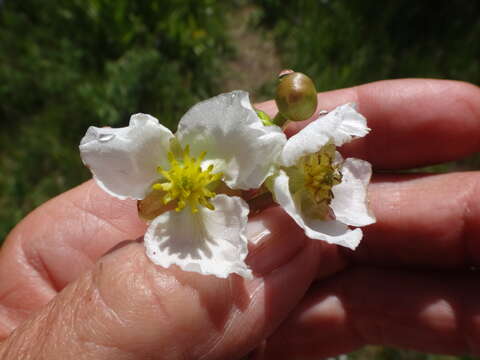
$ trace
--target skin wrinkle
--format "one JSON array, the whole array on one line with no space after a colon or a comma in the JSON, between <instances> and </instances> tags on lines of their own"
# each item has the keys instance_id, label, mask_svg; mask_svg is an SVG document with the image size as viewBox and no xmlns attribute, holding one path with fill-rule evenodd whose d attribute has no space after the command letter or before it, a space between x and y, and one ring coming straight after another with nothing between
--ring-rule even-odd
<instances>
[{"instance_id":1,"label":"skin wrinkle","mask_svg":"<svg viewBox=\"0 0 480 360\"><path fill-rule=\"evenodd\" d=\"M51 248L44 248L42 247L36 250L46 267L50 263L58 265L48 269L50 274L57 274L57 276L51 275L53 277L52 281L54 282L57 292L59 292L71 282L77 279L84 272L94 267L95 259L88 255L88 252L80 247L78 249L73 246L63 246L59 244L53 252ZM68 263L64 263L63 267L61 267L51 259L58 256L63 256L73 259ZM66 242L65 245L70 245L70 242Z\"/></svg>"},{"instance_id":2,"label":"skin wrinkle","mask_svg":"<svg viewBox=\"0 0 480 360\"><path fill-rule=\"evenodd\" d=\"M18 320L11 319L11 313L21 311L17 308L11 307L2 304L4 298L8 297L11 294L16 292L12 289L7 289L9 290L5 291L0 300L0 313L2 320L0 324L0 341L9 335L18 325ZM25 318L27 315L24 310L23 312ZM17 316L18 319L18 313Z\"/></svg>"},{"instance_id":3,"label":"skin wrinkle","mask_svg":"<svg viewBox=\"0 0 480 360\"><path fill-rule=\"evenodd\" d=\"M165 293L160 294L156 291L150 291L150 295L153 297L154 301L161 313L162 322L164 322L170 326L174 323L173 318L174 318L168 308L164 303ZM155 282L153 278L150 274L146 268L144 271L144 278L147 283L147 288L154 289L158 286ZM163 289L163 285L161 288Z\"/></svg>"},{"instance_id":4,"label":"skin wrinkle","mask_svg":"<svg viewBox=\"0 0 480 360\"><path fill-rule=\"evenodd\" d=\"M444 226L439 233L433 231L432 235L434 238L433 246L436 246L444 252L445 256L445 267L456 268L465 266L466 257L467 255L464 250L465 246L465 239L461 236L464 230L465 224L462 211L456 214L454 212L450 219L451 219L450 226ZM463 209L465 197L469 195L468 186L466 190L453 195L453 198L447 200L443 203L447 204L450 209ZM442 211L441 206L443 204L436 204L440 209L437 211ZM444 215L445 220L449 220ZM450 248L450 251L446 250Z\"/></svg>"},{"instance_id":5,"label":"skin wrinkle","mask_svg":"<svg viewBox=\"0 0 480 360\"><path fill-rule=\"evenodd\" d=\"M402 184L398 183L391 183L381 180L375 179L375 177L368 187L367 197L369 204L374 203L379 206L379 201L372 201L372 199L378 191L378 188L389 191L388 203L381 202L381 208L388 206L388 211L397 213L401 210L399 204L401 204L402 192L400 189ZM360 243L359 247L355 252L349 249L342 247L340 250L346 259L350 259L349 263L353 260L354 262L357 258L364 262L372 260L376 257L370 247L370 242L365 239ZM364 236L368 238L369 226L363 228ZM371 191L373 186L376 191ZM372 209L373 213L377 212Z\"/></svg>"},{"instance_id":6,"label":"skin wrinkle","mask_svg":"<svg viewBox=\"0 0 480 360\"><path fill-rule=\"evenodd\" d=\"M47 269L41 269L45 265L39 257L39 261L32 261L25 252L23 237L20 236L19 246L15 246L16 251L13 252L18 253L16 260L26 267L30 277L33 277L40 280L36 281L36 285L41 288L41 293L44 294L46 290L48 299L53 297L57 292L51 282L50 284L50 276ZM19 289L24 291L23 287L18 288L18 283L16 283L17 289L8 290L3 292L0 299L1 305L8 313L12 312L17 313L16 320L11 320L8 327L4 324L8 323L7 319L12 319L7 317L2 320L2 327L5 327L6 332L2 335L6 338L21 320L25 319L30 312L30 309L22 309L18 306L18 302L14 300L13 306L5 305L5 300L12 296L16 297ZM25 287L29 287L28 283Z\"/></svg>"},{"instance_id":7,"label":"skin wrinkle","mask_svg":"<svg viewBox=\"0 0 480 360\"><path fill-rule=\"evenodd\" d=\"M25 249L23 240L23 236L21 234L16 238L18 239L17 243L13 245L13 249L8 249L8 251L12 252L17 255L13 257L16 264L21 267L22 272L27 271L29 278L40 279L41 285L45 285L45 279L37 269L29 260L28 262L28 257L25 252ZM12 294L16 294L18 291L18 282L16 282L12 285L17 287L17 292L13 287L8 288L1 293L0 298L0 303L6 308L16 309L14 307L10 307L3 304L9 299ZM51 289L50 284L46 284L46 289L49 293ZM6 256L7 252L1 253ZM45 288L42 287L42 293ZM16 301L14 305L17 305Z\"/></svg>"},{"instance_id":8,"label":"skin wrinkle","mask_svg":"<svg viewBox=\"0 0 480 360\"><path fill-rule=\"evenodd\" d=\"M207 360L211 354L215 354L218 348L222 346L225 338L229 339L228 338L231 329L234 327L238 317L244 314L244 311L237 307L234 307L231 312L231 314L220 336L214 338L214 340L211 346L206 347L210 349L198 358L198 360ZM261 294L264 289L264 283L261 281L256 281L256 285L254 290L249 290L249 307L255 307L256 300L259 294Z\"/></svg>"},{"instance_id":9,"label":"skin wrinkle","mask_svg":"<svg viewBox=\"0 0 480 360\"><path fill-rule=\"evenodd\" d=\"M54 275L56 271L48 266L48 263L50 263L48 254L52 254L51 249L52 248L42 247L43 243L41 242L36 242L27 247L22 242L22 250L27 258L38 259L38 261L34 261L33 264L39 263L36 269L52 287L55 291L56 294L63 289L67 284L60 278ZM88 256L88 252L85 249L72 247L72 242L62 242L62 245L56 244L55 252L58 254L66 254L72 251L77 255L75 256L69 256L77 259L81 259L89 263L90 267L94 265L94 260L92 256ZM85 220L83 223L87 223ZM63 251L60 249L66 249Z\"/></svg>"},{"instance_id":10,"label":"skin wrinkle","mask_svg":"<svg viewBox=\"0 0 480 360\"><path fill-rule=\"evenodd\" d=\"M316 279L319 280L330 277L346 268L348 265L348 259L341 247L325 243L319 245L320 251L320 260L318 263L316 273L317 274ZM324 260L328 260L325 262Z\"/></svg>"},{"instance_id":11,"label":"skin wrinkle","mask_svg":"<svg viewBox=\"0 0 480 360\"><path fill-rule=\"evenodd\" d=\"M80 186L85 186L87 195L79 198L74 197L70 202L79 201L77 208L83 209L89 213L98 212L100 217L103 219L105 217L110 218L113 220L123 220L126 214L130 215L131 214L136 215L137 213L136 201L131 199L123 200L118 199L108 194L92 179L90 181ZM106 206L98 207L98 203L109 204ZM129 232L119 229L120 232L129 234ZM105 216L100 216L101 213ZM116 217L115 214L119 214ZM139 222L143 222L140 219Z\"/></svg>"},{"instance_id":12,"label":"skin wrinkle","mask_svg":"<svg viewBox=\"0 0 480 360\"><path fill-rule=\"evenodd\" d=\"M90 213L92 213L92 210L87 210L91 204L95 204L97 200L95 197L95 194L99 195L98 191L99 187L93 180L87 188L85 197L80 199L82 205L77 205L74 200L69 201L74 204L73 205ZM119 200L108 195L111 197L109 204L108 211L106 211L108 217L114 220L121 219L122 213L118 211L119 216L115 216L115 212L113 208L114 203L118 205L126 203L122 200ZM118 231L124 233L123 229ZM96 216L100 215L94 214ZM100 194L104 195L103 193Z\"/></svg>"},{"instance_id":13,"label":"skin wrinkle","mask_svg":"<svg viewBox=\"0 0 480 360\"><path fill-rule=\"evenodd\" d=\"M91 181L83 185L86 189L87 197L82 197L77 201L77 197L69 198L68 197L66 202L86 217L81 223L82 225L91 223L88 217L90 216L102 223L108 225L109 228L118 232L119 238L127 239L132 237L131 228L125 230L119 225L112 220L120 220L121 223L126 214L131 212L136 214L136 207L128 200L118 200L106 194L98 187L94 181ZM96 206L93 210L89 208L91 204L95 204L99 201L101 201L108 204L108 210L104 211L100 213ZM96 233L89 235L93 238L107 230L102 226L96 226ZM94 261L99 255L94 252L84 248L84 252ZM84 234L90 234L92 226L85 226ZM127 222L127 225L132 226L130 222ZM119 214L118 216L114 216L115 212ZM144 224L140 219L138 222ZM131 211L134 207L135 211ZM103 212L104 216L100 216Z\"/></svg>"},{"instance_id":14,"label":"skin wrinkle","mask_svg":"<svg viewBox=\"0 0 480 360\"><path fill-rule=\"evenodd\" d=\"M218 336L214 336L211 340L207 341L207 345L206 348L209 349L207 352L199 356L198 359L199 360L209 359L210 354L214 353L222 345L225 338L228 334L231 329L235 324L235 322L237 315L241 311L236 307L234 307L230 314L224 327ZM229 283L230 285L230 280Z\"/></svg>"},{"instance_id":15,"label":"skin wrinkle","mask_svg":"<svg viewBox=\"0 0 480 360\"><path fill-rule=\"evenodd\" d=\"M75 346L67 348L69 356L65 353L62 358L69 358L80 353L85 354L84 344L91 348L90 344L95 344L96 347L115 349L122 350L117 347L112 345L102 344L93 337L89 340L83 337L78 330L83 328L78 327L78 323L86 320L77 310L81 309L84 304L89 302L83 300L85 297L90 298L96 293L102 301L99 291L97 294L98 289L92 280L92 274L90 273L72 287L68 289L61 299L51 302L47 309L41 312L40 316L46 320L42 321L37 321L33 324L41 324L42 328L32 329L27 325L24 330L34 336L38 345L38 338L43 339L40 343L40 350L36 349L35 354L41 354L46 358L50 358L50 353L56 353L56 348L57 344L64 344L68 338L68 342ZM57 329L72 329L73 335L66 334L62 331L58 332ZM71 308L67 313L63 312L64 304L70 304ZM90 284L89 289L84 292L84 283ZM23 351L17 351L15 342L11 347L17 352L23 354ZM54 336L56 335L63 336L57 341ZM72 338L78 340L73 342Z\"/></svg>"},{"instance_id":16,"label":"skin wrinkle","mask_svg":"<svg viewBox=\"0 0 480 360\"><path fill-rule=\"evenodd\" d=\"M465 94L456 100L464 106L460 106L465 110L463 111L468 110L471 116L468 116L475 121L478 129L477 133L480 132L480 107L476 104L475 104L469 99L473 98L470 93L472 90L477 93L476 99L480 99L480 87L470 83L465 82L461 82L462 87L456 84L458 88L461 91L465 92ZM477 142L475 147L480 150L480 137L476 137ZM470 90L466 91L466 89L467 88Z\"/></svg>"},{"instance_id":17,"label":"skin wrinkle","mask_svg":"<svg viewBox=\"0 0 480 360\"><path fill-rule=\"evenodd\" d=\"M365 87L360 86L353 89L352 94L354 97L354 101L358 104L359 112L362 113L362 107L381 107L381 104L375 103L375 95ZM361 142L354 140L352 143L356 148L357 157L364 159L371 159L376 158L378 150L378 144L371 141L362 140ZM376 120L375 127L372 131L381 132L382 145L381 148L387 153L391 143L389 139L390 131L387 131L390 123L386 121L381 122ZM352 145L345 144L347 148ZM378 170L376 166L373 170ZM367 118L367 126L369 126ZM368 137L369 133L365 136Z\"/></svg>"},{"instance_id":18,"label":"skin wrinkle","mask_svg":"<svg viewBox=\"0 0 480 360\"><path fill-rule=\"evenodd\" d=\"M28 322L21 327L22 331L29 335L35 338L35 344L40 346L36 347L36 349L41 356L40 358L48 358L48 354L49 350L54 351L55 346L58 342L56 340L58 336L66 336L65 332L71 333L74 329L62 326L62 324L66 323L71 312L67 312L66 316L59 310L63 307L55 300L48 304L45 310L41 312L40 316L43 321L26 321ZM72 287L72 292L75 293L79 285L75 283ZM33 328L30 328L30 323L39 324ZM64 329L64 332L60 334L56 329ZM39 343L38 339L42 340Z\"/></svg>"},{"instance_id":19,"label":"skin wrinkle","mask_svg":"<svg viewBox=\"0 0 480 360\"><path fill-rule=\"evenodd\" d=\"M54 295L58 292L54 278L36 248L29 246L27 237L26 239L20 232L20 235L16 236L15 241L17 242L18 246L15 247L17 255L17 259L21 259L21 261L31 269L42 281L42 285L46 286ZM51 216L47 211L44 215Z\"/></svg>"},{"instance_id":20,"label":"skin wrinkle","mask_svg":"<svg viewBox=\"0 0 480 360\"><path fill-rule=\"evenodd\" d=\"M94 312L97 314L105 314L116 322L119 327L128 328L128 323L126 323L113 307L109 305L104 296L102 290L100 283L104 273L103 268L104 264L100 262L95 270L89 272L82 282L89 284L87 291L77 291L83 299L78 301L81 310L82 304L95 302L95 307ZM90 347L93 345L93 355L98 356L98 349L105 349L112 356L109 351L117 351L127 359L140 359L139 352L124 347L125 344L116 342L110 338L110 343L104 341L100 341L95 332L90 330L96 330L83 327L71 326L75 331L76 337L81 349L83 346ZM82 320L82 314L78 313L72 313L73 321L77 323L77 319ZM87 332L88 336L83 335L81 332ZM115 359L118 359L119 354L115 354ZM108 325L108 327L117 327L114 325Z\"/></svg>"},{"instance_id":21,"label":"skin wrinkle","mask_svg":"<svg viewBox=\"0 0 480 360\"><path fill-rule=\"evenodd\" d=\"M83 341L82 345L89 350L87 350L91 356L95 356L97 358L102 358L107 354L112 358L116 360L130 360L141 359L132 352L128 352L117 347L113 346L99 344L95 342ZM112 354L112 351L117 351L118 353ZM82 351L83 356L85 356L85 351ZM141 360L148 360L145 357Z\"/></svg>"},{"instance_id":22,"label":"skin wrinkle","mask_svg":"<svg viewBox=\"0 0 480 360\"><path fill-rule=\"evenodd\" d=\"M469 126L464 126L464 127L468 133L474 132L475 133L480 133L480 108L477 104L472 102L472 99L480 97L480 88L472 84L465 82L450 82L450 81L444 85L444 89L442 89L445 95L444 98L449 99L453 102L452 108L458 109L458 108L462 109L462 117L464 122L467 119L471 119L470 123L473 124L475 129ZM469 136L469 141L474 140L475 144L472 148L476 149L480 149L480 138L478 137ZM476 96L472 96L472 92L476 92ZM460 136L463 138L467 138L467 136ZM429 85L433 87L433 83ZM450 160L451 159L446 159L443 161ZM467 153L463 154L467 156Z\"/></svg>"},{"instance_id":23,"label":"skin wrinkle","mask_svg":"<svg viewBox=\"0 0 480 360\"><path fill-rule=\"evenodd\" d=\"M471 210L474 205L478 200L480 193L480 173L477 172L472 184L469 188L469 191L466 192L461 205L463 210L462 215L462 226L459 232L459 236L464 240L464 256L466 264L478 265L480 259L480 255L475 256L474 254L480 249L477 244L475 247L474 243L478 243L480 234L475 234L474 229L472 232L472 225L479 221L474 218L475 212Z\"/></svg>"},{"instance_id":24,"label":"skin wrinkle","mask_svg":"<svg viewBox=\"0 0 480 360\"><path fill-rule=\"evenodd\" d=\"M120 233L125 235L126 236L130 235L128 234L122 230L119 226L110 221L105 218L102 217L97 214L86 208L81 206L74 201L69 199L69 203L75 208L76 208L82 212L86 215L89 215L93 217L103 223L106 224ZM84 221L85 224L88 221Z\"/></svg>"},{"instance_id":25,"label":"skin wrinkle","mask_svg":"<svg viewBox=\"0 0 480 360\"><path fill-rule=\"evenodd\" d=\"M33 248L33 253L29 252L29 256L25 254L23 247L22 248L23 254L26 258L32 269L38 273L43 280L45 285L49 286L54 293L58 293L62 287L56 282L52 273L47 264L41 255L36 248Z\"/></svg>"},{"instance_id":26,"label":"skin wrinkle","mask_svg":"<svg viewBox=\"0 0 480 360\"><path fill-rule=\"evenodd\" d=\"M176 288L174 286L181 286L180 282L174 277L168 274L160 274L162 273L155 274L146 267L143 271L144 276L143 277L146 281L147 284L146 288L149 289L149 296L153 298L153 302L157 307L160 312L158 321L163 323L165 328L170 329L169 333L173 334L179 332L179 331L184 332L184 330L179 328L175 322L175 318L169 310L167 305L165 303L165 295L168 295L168 292L165 292L165 284L174 281L174 285L168 285L168 287ZM189 359L188 354L185 354L186 350L182 350L182 344L178 344L177 342L170 342L168 352L174 354L176 358L183 359ZM162 277L162 286L156 283L155 275ZM158 288L164 291L161 293L154 290Z\"/></svg>"},{"instance_id":27,"label":"skin wrinkle","mask_svg":"<svg viewBox=\"0 0 480 360\"><path fill-rule=\"evenodd\" d=\"M124 328L128 326L121 317L107 302L102 292L100 284L101 278L103 274L103 264L104 263L100 262L97 268L99 270L94 270L91 274L91 287L90 291L93 291L91 296L98 295L97 299L98 299L101 305L105 310L105 312L113 318L120 326Z\"/></svg>"},{"instance_id":28,"label":"skin wrinkle","mask_svg":"<svg viewBox=\"0 0 480 360\"><path fill-rule=\"evenodd\" d=\"M210 316L210 320L215 330L212 338L207 340L205 344L201 347L207 349L207 351L202 350L198 351L200 354L196 356L192 354L191 358L198 358L203 359L208 357L224 344L224 338L228 339L227 332L236 324L233 320L235 314L244 313L251 304L251 300L249 294L244 294L245 291L244 286L243 279L237 276L233 276L226 279L228 286L225 286L226 291L222 292L219 296L224 298L226 302L228 305L225 309L223 319L220 323L213 318L211 313ZM237 298L244 298L240 302L234 300ZM242 293L237 296L235 295L239 292L239 288Z\"/></svg>"},{"instance_id":29,"label":"skin wrinkle","mask_svg":"<svg viewBox=\"0 0 480 360\"><path fill-rule=\"evenodd\" d=\"M146 280L146 286L142 286L143 290L148 289L147 296L153 299L152 303L155 307L156 311L160 310L161 315L157 322L162 324L162 328L169 331L163 336L169 340L168 354L172 354L173 358L186 359L194 358L193 353L195 349L186 349L182 342L185 338L172 336L174 334L188 334L189 331L188 324L182 323L177 323L175 318L168 309L170 307L163 303L170 292L166 289L172 289L181 288L182 291L186 291L191 295L185 296L191 299L191 303L198 303L202 301L198 295L198 291L191 286L188 282L183 282L175 277L171 272L177 269L169 268L166 273L157 272L156 267L145 258L139 262L139 266L148 265L142 271Z\"/></svg>"}]
</instances>

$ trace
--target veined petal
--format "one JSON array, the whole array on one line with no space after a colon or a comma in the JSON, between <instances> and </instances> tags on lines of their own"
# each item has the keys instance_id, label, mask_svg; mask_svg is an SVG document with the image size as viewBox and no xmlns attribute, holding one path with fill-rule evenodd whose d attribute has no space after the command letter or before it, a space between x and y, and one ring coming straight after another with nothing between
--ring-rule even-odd
<instances>
[{"instance_id":1,"label":"veined petal","mask_svg":"<svg viewBox=\"0 0 480 360\"><path fill-rule=\"evenodd\" d=\"M336 146L340 146L356 137L364 137L370 130L367 126L366 119L361 114L357 112L355 104L344 104L334 109L334 110L312 122L299 132L288 140L282 152L281 159L281 164L285 166L292 166L303 156L317 152L325 145L329 142L333 142Z\"/></svg>"},{"instance_id":2,"label":"veined petal","mask_svg":"<svg viewBox=\"0 0 480 360\"><path fill-rule=\"evenodd\" d=\"M348 225L355 226L365 226L376 222L375 218L368 208L367 193L367 188L372 172L371 166L369 162L353 158L347 158L344 162L342 168L342 182L332 188L333 198L330 205L335 215L336 219Z\"/></svg>"},{"instance_id":3,"label":"veined petal","mask_svg":"<svg viewBox=\"0 0 480 360\"><path fill-rule=\"evenodd\" d=\"M294 220L300 227L304 229L306 236L313 239L323 240L329 243L344 246L354 250L362 238L362 233L361 229L357 229L351 230L344 224L336 220L325 220L310 219L303 214L299 205L294 200L294 198L290 191L288 175L281 169L279 174L274 177L273 184L273 189L275 200Z\"/></svg>"},{"instance_id":4,"label":"veined petal","mask_svg":"<svg viewBox=\"0 0 480 360\"><path fill-rule=\"evenodd\" d=\"M278 126L264 126L251 106L248 93L243 91L234 91L229 93L219 95L195 105L184 115L180 121L176 135L183 147L189 144L192 154L196 156L206 151L205 164L214 164L216 172L220 171L224 172L226 185L234 189L245 189L258 188L272 172L273 164L279 156L287 138Z\"/></svg>"},{"instance_id":5,"label":"veined petal","mask_svg":"<svg viewBox=\"0 0 480 360\"><path fill-rule=\"evenodd\" d=\"M134 114L130 119L129 126L117 129L107 128L89 127L80 144L80 151L82 160L86 166L90 168L94 178L99 186L111 195L121 199L131 198L136 199L143 199L150 190L150 186L158 177L156 170L157 166L167 166L167 154L169 147L169 141L173 136L170 130L159 123L157 119L147 114Z\"/></svg>"},{"instance_id":6,"label":"veined petal","mask_svg":"<svg viewBox=\"0 0 480 360\"><path fill-rule=\"evenodd\" d=\"M192 271L197 273L214 275L220 278L226 278L232 273L236 273L246 278L251 278L251 272L244 261L247 255L247 240L245 234L249 211L248 206L243 200L237 197L229 197L225 195L217 195L210 201L215 207L214 211L202 207L197 213L193 213L187 209L179 212L171 211L163 214L154 219L147 230L144 239L147 255L155 264L165 267L175 264L185 271Z\"/></svg>"}]
</instances>

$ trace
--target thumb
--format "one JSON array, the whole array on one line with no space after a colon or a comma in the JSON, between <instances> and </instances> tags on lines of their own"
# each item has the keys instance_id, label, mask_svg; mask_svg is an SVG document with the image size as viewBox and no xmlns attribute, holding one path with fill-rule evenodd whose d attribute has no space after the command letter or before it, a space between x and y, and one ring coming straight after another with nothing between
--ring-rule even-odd
<instances>
[{"instance_id":1,"label":"thumb","mask_svg":"<svg viewBox=\"0 0 480 360\"><path fill-rule=\"evenodd\" d=\"M222 279L181 271L175 267L165 269L154 265L146 258L143 243L131 242L100 259L94 268L69 285L43 309L15 330L0 348L1 359L62 359L71 358L94 359L232 359L241 357L260 344L286 316L302 297L316 275L318 262L324 246L321 242L307 241L300 230L277 208L267 210L249 225L251 236L263 237L262 241L251 253L249 262L256 276L253 280L247 281L235 275Z\"/></svg>"}]
</instances>

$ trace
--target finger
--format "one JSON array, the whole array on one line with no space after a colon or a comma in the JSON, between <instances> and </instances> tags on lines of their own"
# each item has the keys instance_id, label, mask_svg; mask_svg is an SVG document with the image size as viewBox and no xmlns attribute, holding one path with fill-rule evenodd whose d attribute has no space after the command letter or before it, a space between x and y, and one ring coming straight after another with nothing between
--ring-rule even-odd
<instances>
[{"instance_id":1,"label":"finger","mask_svg":"<svg viewBox=\"0 0 480 360\"><path fill-rule=\"evenodd\" d=\"M145 224L139 220L136 211L135 201L121 201L110 196L96 186L93 181L89 181L49 201L28 215L10 234L3 245L0 254L0 337L4 337L9 333L32 312L47 303L61 289L93 266L94 262L111 247L128 238L137 238L144 234Z\"/></svg>"},{"instance_id":2,"label":"finger","mask_svg":"<svg viewBox=\"0 0 480 360\"><path fill-rule=\"evenodd\" d=\"M401 169L454 160L480 150L480 89L472 84L454 81L421 79L402 79L376 82L351 88L327 92L318 94L318 110L323 109L330 110L343 103L356 102L360 111L367 119L368 125L372 130L370 134L347 145L343 149L344 155L357 157L368 160L378 169ZM276 108L273 102L267 102L257 106L270 114L276 113ZM305 126L306 122L290 124L288 131L291 135Z\"/></svg>"},{"instance_id":3,"label":"finger","mask_svg":"<svg viewBox=\"0 0 480 360\"><path fill-rule=\"evenodd\" d=\"M93 269L65 288L48 306L18 328L2 345L0 353L3 359L15 359L34 355L39 358L55 359L59 358L134 359L156 358L209 359L238 358L247 353L275 328L305 293L316 274L321 250L320 242L306 242L302 240L302 246L297 246L292 255L283 254L273 263L262 254L268 265L262 267L259 258L252 262L257 277L251 281L246 281L235 275L225 280L181 271L174 267L166 269L155 266L146 258L143 244L132 242L102 258Z\"/></svg>"},{"instance_id":4,"label":"finger","mask_svg":"<svg viewBox=\"0 0 480 360\"><path fill-rule=\"evenodd\" d=\"M102 191L93 181L89 181L47 202L28 215L8 236L2 252L6 261L23 252L31 262L39 261L37 258L41 255L42 261L51 266L44 271L51 273L53 286L60 289L81 273L92 266L95 261L109 249L120 241L129 238L137 238L143 234L146 227L145 223L138 218L135 201L116 199ZM67 259L63 263L62 258Z\"/></svg>"},{"instance_id":5,"label":"finger","mask_svg":"<svg viewBox=\"0 0 480 360\"><path fill-rule=\"evenodd\" d=\"M263 355L263 359L316 359L352 351L366 344L385 345L414 349L426 352L448 354L480 354L480 293L478 289L478 274L468 272L450 273L406 272L366 268L350 270L334 277L316 287L267 342Z\"/></svg>"},{"instance_id":6,"label":"finger","mask_svg":"<svg viewBox=\"0 0 480 360\"><path fill-rule=\"evenodd\" d=\"M31 214L15 229L0 256L0 338L4 338L33 312L39 309L54 297L58 291L85 272L92 268L94 263L106 249L119 243L129 234L136 235L143 231L144 224L139 222L134 202L122 202L105 195L93 183L89 182L52 200ZM252 218L248 226L248 236L257 244L250 244L248 262L262 273L268 272L280 261L286 261L303 247L306 239L302 232L280 208L273 207ZM325 274L337 271L343 267L345 263L338 249L332 246L326 247L322 250L329 266L322 269ZM44 226L45 217L58 219L58 225ZM72 202L85 198L83 206L72 205ZM32 234L29 229L38 229Z\"/></svg>"},{"instance_id":7,"label":"finger","mask_svg":"<svg viewBox=\"0 0 480 360\"><path fill-rule=\"evenodd\" d=\"M386 266L392 266L448 268L463 268L480 265L480 204L478 200L480 196L480 171L434 175L377 175L369 188L370 206L377 219L376 224L363 228L365 236L358 248L354 252L345 250L351 261L362 264L372 264Z\"/></svg>"}]
</instances>

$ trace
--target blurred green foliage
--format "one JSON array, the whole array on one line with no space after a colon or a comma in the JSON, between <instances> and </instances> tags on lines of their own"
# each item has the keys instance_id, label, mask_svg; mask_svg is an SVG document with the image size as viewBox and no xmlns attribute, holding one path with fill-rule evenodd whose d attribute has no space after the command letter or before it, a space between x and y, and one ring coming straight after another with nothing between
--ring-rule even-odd
<instances>
[{"instance_id":1,"label":"blurred green foliage","mask_svg":"<svg viewBox=\"0 0 480 360\"><path fill-rule=\"evenodd\" d=\"M273 34L283 66L307 73L321 91L389 78L410 77L452 78L480 84L480 2L467 0L429 2L425 1L397 0L381 2L374 0L238 0L230 3L211 0L153 0L149 1L113 0L73 0L62 2L51 0L0 0L0 240L30 210L57 194L91 177L79 160L78 144L88 126L125 126L131 113L144 112L152 114L173 129L181 115L194 103L219 93L225 66L234 46L228 39L228 16L238 16L237 6L255 7L250 20L252 31ZM373 346L349 355L349 359L414 360L435 360L470 359L430 355ZM428 169L446 171L458 167L466 168L479 167L478 156L468 160ZM265 84L263 96L271 96L275 80Z\"/></svg>"},{"instance_id":2,"label":"blurred green foliage","mask_svg":"<svg viewBox=\"0 0 480 360\"><path fill-rule=\"evenodd\" d=\"M380 2L373 0L299 0L295 1L269 0L254 0L261 12L257 16L257 23L271 28L274 34L285 64L312 77L320 91L360 84L377 80L407 77L449 78L480 84L480 1L459 0L455 1L441 0L435 2L402 0Z\"/></svg>"}]
</instances>

